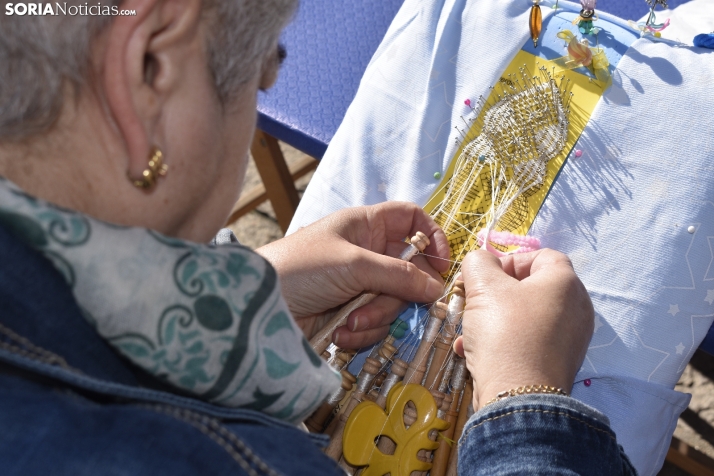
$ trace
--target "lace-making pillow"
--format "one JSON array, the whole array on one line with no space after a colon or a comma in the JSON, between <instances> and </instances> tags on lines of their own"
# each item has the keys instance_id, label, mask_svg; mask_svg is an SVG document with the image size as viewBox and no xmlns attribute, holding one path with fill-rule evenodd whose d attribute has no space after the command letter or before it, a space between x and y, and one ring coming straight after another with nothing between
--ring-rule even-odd
<instances>
[{"instance_id":1,"label":"lace-making pillow","mask_svg":"<svg viewBox=\"0 0 714 476\"><path fill-rule=\"evenodd\" d=\"M714 76L714 51L641 36L624 21L602 13L594 25L600 29L597 42L606 49L612 84L604 93L593 88L592 106L579 126L573 119L563 167L543 195L543 203L528 232L541 239L543 245L567 253L590 293L596 309L595 333L572 395L607 414L620 441L641 475L656 474L663 463L678 416L686 408L690 396L673 391L675 383L714 320L714 122L711 80ZM472 112L463 100L488 96L490 87L509 78L503 74L523 52L548 61L569 54L558 34L569 28L578 38L583 36L572 23L581 6L561 1L558 11L543 2L544 25L539 48L533 48L528 27L530 1L447 0L441 1L406 0L365 73L358 92L302 200L290 230L308 224L340 208L392 200L410 200L425 206L458 154L464 122Z\"/></svg>"}]
</instances>

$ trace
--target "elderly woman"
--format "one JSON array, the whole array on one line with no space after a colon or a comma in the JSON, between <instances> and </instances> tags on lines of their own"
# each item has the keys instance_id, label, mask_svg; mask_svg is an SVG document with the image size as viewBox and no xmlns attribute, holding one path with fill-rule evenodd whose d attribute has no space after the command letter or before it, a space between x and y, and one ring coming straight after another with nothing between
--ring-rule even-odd
<instances>
[{"instance_id":1,"label":"elderly woman","mask_svg":"<svg viewBox=\"0 0 714 476\"><path fill-rule=\"evenodd\" d=\"M323 325L330 311L367 289L384 295L353 313L332 339L342 347L357 348L380 340L404 301L432 302L441 296L448 249L444 235L427 215L412 204L392 203L340 212L254 253L238 245L205 245L223 224L240 191L256 117L256 94L275 82L281 56L276 40L295 10L295 0L113 0L112 5L137 12L130 16L0 16L0 269L0 474L337 474L337 467L318 450L323 441L296 428L339 384L340 378L312 350L306 341ZM464 320L465 339L456 343L476 380L474 405L479 409L504 389L535 383L570 389L592 331L592 305L565 256L545 251L500 261L484 252L473 253L463 267L469 305ZM608 464L628 468L602 415L556 394L535 403L581 419L580 443L597 441ZM419 230L431 237L430 247L410 264L394 258L405 248L404 238ZM555 441L572 445L560 421ZM478 472L473 460L462 460L465 470ZM506 439L502 445L525 446Z\"/></svg>"}]
</instances>

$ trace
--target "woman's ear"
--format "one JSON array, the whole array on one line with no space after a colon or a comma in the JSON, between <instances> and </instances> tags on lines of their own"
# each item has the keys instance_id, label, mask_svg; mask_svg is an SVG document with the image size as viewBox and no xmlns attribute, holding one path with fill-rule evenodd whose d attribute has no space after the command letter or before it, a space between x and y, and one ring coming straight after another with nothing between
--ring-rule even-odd
<instances>
[{"instance_id":1,"label":"woman's ear","mask_svg":"<svg viewBox=\"0 0 714 476\"><path fill-rule=\"evenodd\" d=\"M182 79L181 71L191 55L202 54L203 41L200 37L201 0L128 0L122 5L123 9L137 11L135 16L116 16L108 30L101 62L101 82L109 111L125 144L128 160L126 166L129 177L140 178L142 171L146 168L152 148L163 145L154 143L155 130L165 103Z\"/></svg>"}]
</instances>

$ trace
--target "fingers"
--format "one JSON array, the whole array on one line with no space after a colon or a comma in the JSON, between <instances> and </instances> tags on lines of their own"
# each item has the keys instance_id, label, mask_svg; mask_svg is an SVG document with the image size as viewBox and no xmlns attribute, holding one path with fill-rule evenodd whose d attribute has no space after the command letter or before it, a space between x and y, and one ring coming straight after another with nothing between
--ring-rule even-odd
<instances>
[{"instance_id":1,"label":"fingers","mask_svg":"<svg viewBox=\"0 0 714 476\"><path fill-rule=\"evenodd\" d=\"M425 250L423 254L417 254L414 258L410 259L412 263L416 264L418 268L434 276L440 275L448 270L450 263L449 259L440 257L436 255L427 255L429 251ZM406 242L401 241L399 242L391 242L387 244L385 255L393 257L399 257L402 252L409 246Z\"/></svg>"},{"instance_id":2,"label":"fingers","mask_svg":"<svg viewBox=\"0 0 714 476\"><path fill-rule=\"evenodd\" d=\"M435 277L426 272L419 269L416 264L381 255L364 250L360 250L353 262L351 269L353 277L362 289L383 294L387 294L406 301L423 302L431 302L441 298L444 291L443 282L440 277Z\"/></svg>"},{"instance_id":3,"label":"fingers","mask_svg":"<svg viewBox=\"0 0 714 476\"><path fill-rule=\"evenodd\" d=\"M388 325L357 332L352 332L345 326L336 329L333 335L333 341L336 346L345 349L359 349L373 344L385 338L389 332L389 325Z\"/></svg>"},{"instance_id":4,"label":"fingers","mask_svg":"<svg viewBox=\"0 0 714 476\"><path fill-rule=\"evenodd\" d=\"M347 328L353 332L368 330L390 325L406 307L406 302L391 296L384 295L380 295L370 303L355 310L349 315L346 324Z\"/></svg>"},{"instance_id":5,"label":"fingers","mask_svg":"<svg viewBox=\"0 0 714 476\"><path fill-rule=\"evenodd\" d=\"M525 279L532 275L545 269L560 268L568 268L572 271L572 264L569 259L565 254L549 249L544 249L533 252L509 255L500 258L503 270L509 275L519 280Z\"/></svg>"},{"instance_id":6,"label":"fingers","mask_svg":"<svg viewBox=\"0 0 714 476\"><path fill-rule=\"evenodd\" d=\"M442 270L433 268L432 263L437 259L433 257L429 257L419 254L410 260L414 264L420 269L436 279L441 279ZM399 257L401 253L408 245L404 242L397 243L389 243L385 255L393 257ZM448 260L444 260L438 259L437 261L445 263L448 267Z\"/></svg>"},{"instance_id":7,"label":"fingers","mask_svg":"<svg viewBox=\"0 0 714 476\"><path fill-rule=\"evenodd\" d=\"M491 288L499 282L505 279L510 279L509 275L504 272L500 260L487 251L483 250L477 250L468 253L462 263L461 271L465 285L467 297L477 297L485 292L485 288Z\"/></svg>"},{"instance_id":8,"label":"fingers","mask_svg":"<svg viewBox=\"0 0 714 476\"><path fill-rule=\"evenodd\" d=\"M572 263L566 255L560 252L550 249L543 249L538 252L531 266L531 275L538 273L543 269L555 267L562 269L566 269L571 272L574 272Z\"/></svg>"},{"instance_id":9,"label":"fingers","mask_svg":"<svg viewBox=\"0 0 714 476\"><path fill-rule=\"evenodd\" d=\"M385 202L370 208L372 215L369 220L372 229L383 229L385 239L389 242L403 242L405 238L410 238L419 230L430 238L430 243L423 252L429 256L428 260L432 267L442 273L448 269L450 254L447 238L441 229L430 216L414 203L404 202Z\"/></svg>"},{"instance_id":10,"label":"fingers","mask_svg":"<svg viewBox=\"0 0 714 476\"><path fill-rule=\"evenodd\" d=\"M463 336L459 335L454 341L453 345L453 349L455 353L459 356L463 358L465 357L463 341Z\"/></svg>"}]
</instances>

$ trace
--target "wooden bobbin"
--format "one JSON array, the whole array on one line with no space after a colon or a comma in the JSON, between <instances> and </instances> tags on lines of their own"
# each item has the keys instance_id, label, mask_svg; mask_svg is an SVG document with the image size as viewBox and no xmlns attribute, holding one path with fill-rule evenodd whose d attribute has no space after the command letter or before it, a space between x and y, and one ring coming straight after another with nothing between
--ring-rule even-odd
<instances>
[{"instance_id":1,"label":"wooden bobbin","mask_svg":"<svg viewBox=\"0 0 714 476\"><path fill-rule=\"evenodd\" d=\"M458 280L453 283L449 303L449 308L445 322L445 331L453 339L457 332L457 328L461 321L465 305L465 290L463 281Z\"/></svg>"},{"instance_id":2,"label":"wooden bobbin","mask_svg":"<svg viewBox=\"0 0 714 476\"><path fill-rule=\"evenodd\" d=\"M452 345L456 335L456 330L461 320L465 304L464 293L464 285L462 281L455 281L452 288L452 292L448 306L446 318L442 329L434 344L434 349L433 354L424 383L425 388L432 388L442 380L445 368L445 363L452 352Z\"/></svg>"},{"instance_id":3,"label":"wooden bobbin","mask_svg":"<svg viewBox=\"0 0 714 476\"><path fill-rule=\"evenodd\" d=\"M437 336L442 323L446 316L448 309L447 304L440 302L436 302L429 311L429 316L425 331L416 353L410 364L404 379L405 384L413 383L416 384L421 384L427 368L427 359L432 346Z\"/></svg>"},{"instance_id":4,"label":"wooden bobbin","mask_svg":"<svg viewBox=\"0 0 714 476\"><path fill-rule=\"evenodd\" d=\"M451 406L454 396L453 394L446 394L444 397L437 413L438 418L445 419ZM455 414L456 416L459 414Z\"/></svg>"},{"instance_id":5,"label":"wooden bobbin","mask_svg":"<svg viewBox=\"0 0 714 476\"><path fill-rule=\"evenodd\" d=\"M441 406L445 397L445 393L439 391L435 389L429 391L434 399L437 408L438 410Z\"/></svg>"},{"instance_id":6,"label":"wooden bobbin","mask_svg":"<svg viewBox=\"0 0 714 476\"><path fill-rule=\"evenodd\" d=\"M460 438L467 420L473 413L473 384L470 376L466 376L466 384L462 393L456 422L452 439L457 442ZM449 456L447 467L446 476L458 476L457 468L458 464L458 445L455 445Z\"/></svg>"},{"instance_id":7,"label":"wooden bobbin","mask_svg":"<svg viewBox=\"0 0 714 476\"><path fill-rule=\"evenodd\" d=\"M381 387L383 383L386 379L388 375L389 374L385 371L381 371L376 377L374 381L373 386L378 388ZM377 389L373 390L377 392L378 395L378 393Z\"/></svg>"},{"instance_id":8,"label":"wooden bobbin","mask_svg":"<svg viewBox=\"0 0 714 476\"><path fill-rule=\"evenodd\" d=\"M328 362L331 367L340 372L351 360L356 353L356 350L347 349L343 349L337 348L334 353L332 357Z\"/></svg>"},{"instance_id":9,"label":"wooden bobbin","mask_svg":"<svg viewBox=\"0 0 714 476\"><path fill-rule=\"evenodd\" d=\"M449 388L449 383L452 377L453 372L455 364L457 360L455 354L452 354L451 358L448 359L446 367L442 377L441 382L438 388L439 391L446 393Z\"/></svg>"},{"instance_id":10,"label":"wooden bobbin","mask_svg":"<svg viewBox=\"0 0 714 476\"><path fill-rule=\"evenodd\" d=\"M452 289L452 293L461 297L465 297L465 291L464 282L461 280L456 280L453 282Z\"/></svg>"},{"instance_id":11,"label":"wooden bobbin","mask_svg":"<svg viewBox=\"0 0 714 476\"><path fill-rule=\"evenodd\" d=\"M372 357L380 363L380 368L384 368L397 352L397 348L391 344L384 341L379 347L374 357ZM380 383L376 384L377 386L381 385L381 381Z\"/></svg>"},{"instance_id":12,"label":"wooden bobbin","mask_svg":"<svg viewBox=\"0 0 714 476\"><path fill-rule=\"evenodd\" d=\"M356 380L355 376L350 373L345 369L341 370L342 382L341 386L336 392L329 396L325 402L304 422L311 432L317 433L322 432L329 418L334 412L337 405L352 388Z\"/></svg>"},{"instance_id":13,"label":"wooden bobbin","mask_svg":"<svg viewBox=\"0 0 714 476\"><path fill-rule=\"evenodd\" d=\"M411 237L410 242L411 246L406 248L400 255L400 259L409 261L420 252L423 252L426 247L430 245L430 241L424 233L417 231L415 235Z\"/></svg>"},{"instance_id":14,"label":"wooden bobbin","mask_svg":"<svg viewBox=\"0 0 714 476\"><path fill-rule=\"evenodd\" d=\"M437 409L437 417L442 419L442 407L449 396L437 390L431 390L430 392L434 398ZM430 462L432 458L432 452L423 449L418 451L417 455L421 461ZM437 441L439 433L437 430L432 430L429 434L429 438L433 441ZM411 476L426 476L429 472L414 472Z\"/></svg>"},{"instance_id":15,"label":"wooden bobbin","mask_svg":"<svg viewBox=\"0 0 714 476\"><path fill-rule=\"evenodd\" d=\"M379 395L375 402L383 409L386 407L386 400L389 392L394 386L394 385L402 380L407 370L408 365L404 360L397 358L394 361L391 367L389 375L381 385Z\"/></svg>"},{"instance_id":16,"label":"wooden bobbin","mask_svg":"<svg viewBox=\"0 0 714 476\"><path fill-rule=\"evenodd\" d=\"M384 360L383 364L391 360L396 353L398 349L391 343L384 341L380 347L378 354L377 360L382 361L382 357Z\"/></svg>"},{"instance_id":17,"label":"wooden bobbin","mask_svg":"<svg viewBox=\"0 0 714 476\"><path fill-rule=\"evenodd\" d=\"M454 360L458 359L455 364L452 381L452 392L449 396L448 403L446 398L440 410L444 412L440 417L450 423L450 426L442 433L444 438L441 440L439 448L434 453L433 464L431 471L431 476L445 476L449 463L449 459L452 452L456 452L455 448L446 439L453 440L459 414L459 406L461 397L466 382L467 372L464 359L457 356Z\"/></svg>"},{"instance_id":18,"label":"wooden bobbin","mask_svg":"<svg viewBox=\"0 0 714 476\"><path fill-rule=\"evenodd\" d=\"M444 395L438 399L441 400L441 404L438 409L437 417L444 420L447 412L451 405L453 398L452 394ZM428 452L424 450L419 450L418 455L420 460L433 463L434 459L432 452ZM428 436L433 441L437 441L439 437L439 432L433 429ZM428 472L413 472L411 476L424 476L433 474L433 468ZM443 445L448 444L445 440L441 439L439 448ZM436 402L436 395L432 394L435 398Z\"/></svg>"},{"instance_id":19,"label":"wooden bobbin","mask_svg":"<svg viewBox=\"0 0 714 476\"><path fill-rule=\"evenodd\" d=\"M380 370L384 368L398 350L391 343L384 342L370 353L370 358L379 362ZM372 384L378 387L380 387L387 375L386 371L380 371ZM358 375L358 380L364 371L363 368ZM384 372L384 376L380 379L382 372Z\"/></svg>"},{"instance_id":20,"label":"wooden bobbin","mask_svg":"<svg viewBox=\"0 0 714 476\"><path fill-rule=\"evenodd\" d=\"M394 361L390 370L390 373L380 389L380 392L376 402L382 409L385 409L387 397L392 388L399 382L402 380L408 368L408 364L404 360L397 358ZM395 450L396 446L394 442L387 438L380 438L377 445L378 449L385 454L393 454Z\"/></svg>"},{"instance_id":21,"label":"wooden bobbin","mask_svg":"<svg viewBox=\"0 0 714 476\"><path fill-rule=\"evenodd\" d=\"M378 396L378 391L375 389L371 389L370 392L364 395L363 401L367 401L376 402L376 400Z\"/></svg>"},{"instance_id":22,"label":"wooden bobbin","mask_svg":"<svg viewBox=\"0 0 714 476\"><path fill-rule=\"evenodd\" d=\"M352 311L367 304L377 297L378 293L363 293L348 303L338 311L326 325L311 338L310 344L317 354L321 354L325 351L332 341L333 334L337 328L345 325L348 317ZM406 261L410 261L414 256L425 249L430 243L428 238L423 232L417 232L411 239L411 244L401 253L399 258Z\"/></svg>"},{"instance_id":23,"label":"wooden bobbin","mask_svg":"<svg viewBox=\"0 0 714 476\"><path fill-rule=\"evenodd\" d=\"M367 358L363 367L363 371L357 382L357 386L355 390L352 394L344 410L340 416L333 421L337 422L332 432L332 437L330 443L325 451L327 455L337 461L339 460L342 454L342 444L344 427L351 413L358 404L363 401L365 395L370 389L375 376L380 370L380 362L374 359Z\"/></svg>"},{"instance_id":24,"label":"wooden bobbin","mask_svg":"<svg viewBox=\"0 0 714 476\"><path fill-rule=\"evenodd\" d=\"M368 357L377 359L380 355L380 353L385 344L389 344L392 348L395 340L393 336L389 335L382 341L382 343L373 347ZM396 353L396 349L394 347L395 351Z\"/></svg>"},{"instance_id":25,"label":"wooden bobbin","mask_svg":"<svg viewBox=\"0 0 714 476\"><path fill-rule=\"evenodd\" d=\"M437 384L441 382L444 372L447 358L452 351L451 345L448 341L446 342L440 337L434 342L434 352L424 383L424 387L428 389L432 388Z\"/></svg>"}]
</instances>

